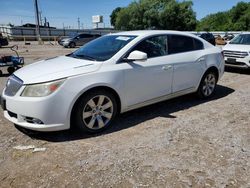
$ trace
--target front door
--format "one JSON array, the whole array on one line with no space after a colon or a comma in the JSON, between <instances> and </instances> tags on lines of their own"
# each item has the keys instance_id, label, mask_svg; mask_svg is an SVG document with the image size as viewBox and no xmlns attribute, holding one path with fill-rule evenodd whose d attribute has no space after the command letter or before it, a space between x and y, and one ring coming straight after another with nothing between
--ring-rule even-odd
<instances>
[{"instance_id":1,"label":"front door","mask_svg":"<svg viewBox=\"0 0 250 188\"><path fill-rule=\"evenodd\" d=\"M132 51L137 50L148 54L148 59L144 61L136 61L127 63L126 68L124 74L126 98L128 107L143 102L170 94L172 91L173 66L167 55L167 36L155 36L147 39L138 44Z\"/></svg>"}]
</instances>

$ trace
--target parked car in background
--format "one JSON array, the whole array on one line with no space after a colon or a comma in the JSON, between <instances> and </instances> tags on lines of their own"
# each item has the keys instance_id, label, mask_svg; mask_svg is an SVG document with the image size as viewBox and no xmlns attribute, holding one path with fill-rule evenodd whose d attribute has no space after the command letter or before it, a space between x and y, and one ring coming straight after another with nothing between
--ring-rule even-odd
<instances>
[{"instance_id":1,"label":"parked car in background","mask_svg":"<svg viewBox=\"0 0 250 188\"><path fill-rule=\"evenodd\" d=\"M9 44L7 38L3 37L1 33L0 34L0 47L5 46L7 46Z\"/></svg>"},{"instance_id":2,"label":"parked car in background","mask_svg":"<svg viewBox=\"0 0 250 188\"><path fill-rule=\"evenodd\" d=\"M224 37L222 38L227 41L233 40L232 39L236 36L234 34L226 33Z\"/></svg>"},{"instance_id":3,"label":"parked car in background","mask_svg":"<svg viewBox=\"0 0 250 188\"><path fill-rule=\"evenodd\" d=\"M102 35L96 34L86 34L82 33L84 34L79 34L74 36L62 38L62 39L58 41L59 44L65 47L68 47L73 48L77 46L81 46L92 40L93 40L101 36Z\"/></svg>"},{"instance_id":4,"label":"parked car in background","mask_svg":"<svg viewBox=\"0 0 250 188\"><path fill-rule=\"evenodd\" d=\"M45 60L29 65L17 71L8 79L6 87L3 91L1 99L5 117L15 124L26 128L41 131L52 131L68 129L72 126L76 126L79 130L95 133L110 127L117 114L190 93L196 92L201 98L208 98L214 94L217 82L224 73L224 61L221 49L210 44L204 40L191 34L175 31L147 31L133 31L110 34L101 37L90 42L68 55Z\"/></svg>"},{"instance_id":5,"label":"parked car in background","mask_svg":"<svg viewBox=\"0 0 250 188\"><path fill-rule=\"evenodd\" d=\"M198 37L200 37L207 41L213 45L215 46L216 44L214 35L212 33L206 32L207 33L203 33Z\"/></svg>"},{"instance_id":6,"label":"parked car in background","mask_svg":"<svg viewBox=\"0 0 250 188\"><path fill-rule=\"evenodd\" d=\"M250 69L250 33L246 33L244 34L240 34L234 38L225 46L224 45L223 51L226 65L229 66L233 67L246 68Z\"/></svg>"}]
</instances>

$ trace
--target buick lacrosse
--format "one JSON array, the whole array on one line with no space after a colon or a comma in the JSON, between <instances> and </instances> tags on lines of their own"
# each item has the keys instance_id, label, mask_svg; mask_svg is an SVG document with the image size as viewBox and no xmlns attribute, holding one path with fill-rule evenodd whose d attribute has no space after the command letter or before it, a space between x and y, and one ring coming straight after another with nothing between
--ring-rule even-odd
<instances>
[{"instance_id":1,"label":"buick lacrosse","mask_svg":"<svg viewBox=\"0 0 250 188\"><path fill-rule=\"evenodd\" d=\"M42 131L54 131L68 129L74 126L82 131L93 132L98 132L110 127L117 114L186 94L195 92L202 98L210 97L214 93L217 82L224 73L224 59L220 49L193 35L182 32L172 31L131 31L106 35L92 41L70 54L63 56L48 59L31 64L17 71L9 77L1 97L1 105L4 111L5 118L17 125L28 129Z\"/></svg>"}]
</instances>

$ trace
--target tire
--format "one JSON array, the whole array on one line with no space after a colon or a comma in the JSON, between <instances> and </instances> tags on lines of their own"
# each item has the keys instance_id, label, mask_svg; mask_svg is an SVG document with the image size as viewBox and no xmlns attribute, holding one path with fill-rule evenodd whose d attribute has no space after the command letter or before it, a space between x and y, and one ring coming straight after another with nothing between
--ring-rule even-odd
<instances>
[{"instance_id":1,"label":"tire","mask_svg":"<svg viewBox=\"0 0 250 188\"><path fill-rule=\"evenodd\" d=\"M0 70L0 77L3 73L2 70Z\"/></svg>"},{"instance_id":2,"label":"tire","mask_svg":"<svg viewBox=\"0 0 250 188\"><path fill-rule=\"evenodd\" d=\"M70 48L75 48L76 44L73 42L72 41L69 45Z\"/></svg>"},{"instance_id":3,"label":"tire","mask_svg":"<svg viewBox=\"0 0 250 188\"><path fill-rule=\"evenodd\" d=\"M117 112L117 102L114 95L112 93L108 92L105 90L96 90L88 93L82 96L77 102L73 111L72 116L71 126L74 126L83 132L93 133L97 133L109 128L116 116Z\"/></svg>"},{"instance_id":4,"label":"tire","mask_svg":"<svg viewBox=\"0 0 250 188\"><path fill-rule=\"evenodd\" d=\"M200 98L205 99L211 97L214 93L216 88L217 82L218 81L217 74L213 71L209 71L207 72L206 72L202 78L202 79L199 86L197 93Z\"/></svg>"},{"instance_id":5,"label":"tire","mask_svg":"<svg viewBox=\"0 0 250 188\"><path fill-rule=\"evenodd\" d=\"M8 67L7 70L9 74L12 74L15 70L15 68L13 67Z\"/></svg>"}]
</instances>

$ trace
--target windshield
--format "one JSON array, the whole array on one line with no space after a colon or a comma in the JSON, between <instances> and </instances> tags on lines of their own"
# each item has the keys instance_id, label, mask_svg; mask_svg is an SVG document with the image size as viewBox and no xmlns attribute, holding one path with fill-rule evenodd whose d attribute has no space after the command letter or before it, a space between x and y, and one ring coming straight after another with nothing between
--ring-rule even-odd
<instances>
[{"instance_id":1,"label":"windshield","mask_svg":"<svg viewBox=\"0 0 250 188\"><path fill-rule=\"evenodd\" d=\"M136 37L136 36L115 35L106 35L90 42L80 48L74 52L68 55L69 56L75 58L86 59L96 61L105 61L109 59L113 56L121 49Z\"/></svg>"},{"instance_id":2,"label":"windshield","mask_svg":"<svg viewBox=\"0 0 250 188\"><path fill-rule=\"evenodd\" d=\"M246 45L250 45L250 34L241 34L237 36L229 42L231 43L229 44L239 44Z\"/></svg>"}]
</instances>

